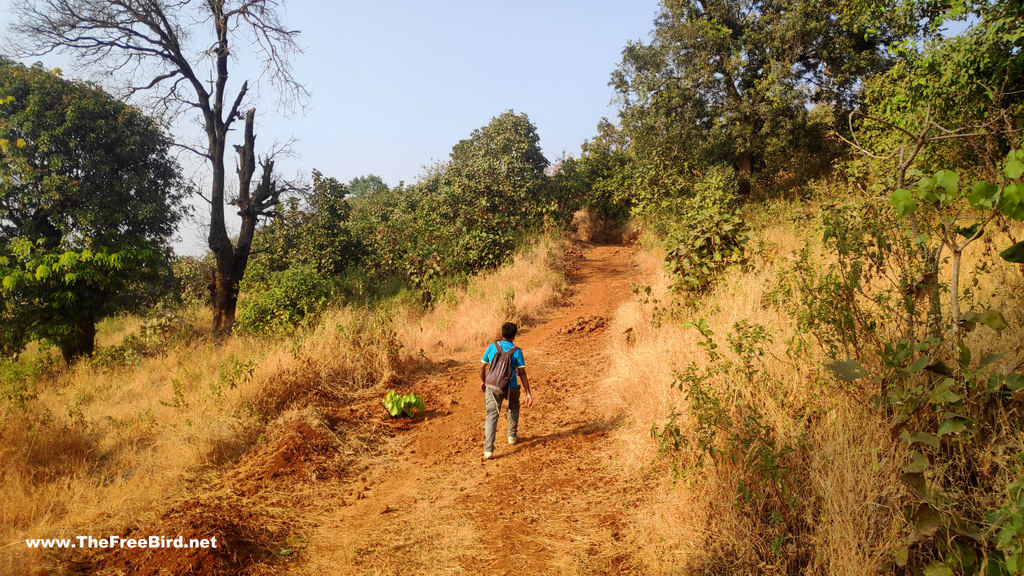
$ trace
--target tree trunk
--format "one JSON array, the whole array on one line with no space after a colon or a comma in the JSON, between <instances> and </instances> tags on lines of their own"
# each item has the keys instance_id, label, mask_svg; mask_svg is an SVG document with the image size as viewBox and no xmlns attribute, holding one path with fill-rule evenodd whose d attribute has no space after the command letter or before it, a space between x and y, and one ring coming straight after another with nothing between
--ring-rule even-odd
<instances>
[{"instance_id":1,"label":"tree trunk","mask_svg":"<svg viewBox=\"0 0 1024 576\"><path fill-rule=\"evenodd\" d=\"M224 140L211 143L212 182L211 187L211 222L208 240L208 245L215 258L215 275L213 289L213 332L220 334L229 332L233 323L237 298L237 287L232 281L234 265L234 252L224 221Z\"/></svg>"},{"instance_id":2,"label":"tree trunk","mask_svg":"<svg viewBox=\"0 0 1024 576\"><path fill-rule=\"evenodd\" d=\"M214 311L213 328L214 332L223 334L230 333L233 326L237 306L238 292L238 284L231 273L223 274L218 263L214 284L213 305Z\"/></svg>"},{"instance_id":3,"label":"tree trunk","mask_svg":"<svg viewBox=\"0 0 1024 576\"><path fill-rule=\"evenodd\" d=\"M77 321L74 326L74 333L60 344L61 352L64 360L69 365L75 360L82 357L91 356L94 352L96 328L95 327L95 319L90 316Z\"/></svg>"},{"instance_id":4,"label":"tree trunk","mask_svg":"<svg viewBox=\"0 0 1024 576\"><path fill-rule=\"evenodd\" d=\"M751 189L751 181L753 166L753 153L748 149L739 153L737 160L737 170L739 189L740 195L745 197L749 196Z\"/></svg>"},{"instance_id":5,"label":"tree trunk","mask_svg":"<svg viewBox=\"0 0 1024 576\"><path fill-rule=\"evenodd\" d=\"M277 204L280 191L273 179L274 162L268 157L263 163L263 172L254 194L252 190L252 182L256 169L254 124L255 108L246 112L243 145L234 147L239 155L237 172L239 184L237 198L234 202L242 221L236 245L232 246L225 227L223 201L214 201L209 245L216 257L216 276L213 290L214 312L213 330L218 333L228 333L233 326L240 284L244 277L259 216L271 207ZM219 157L219 167L215 161L214 184L216 190L217 177L220 176L220 196L223 200L223 152Z\"/></svg>"}]
</instances>

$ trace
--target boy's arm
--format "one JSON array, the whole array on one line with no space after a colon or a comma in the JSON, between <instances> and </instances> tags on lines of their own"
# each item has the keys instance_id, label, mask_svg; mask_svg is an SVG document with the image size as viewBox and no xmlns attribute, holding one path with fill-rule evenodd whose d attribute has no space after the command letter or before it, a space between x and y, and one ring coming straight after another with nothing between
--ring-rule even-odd
<instances>
[{"instance_id":1,"label":"boy's arm","mask_svg":"<svg viewBox=\"0 0 1024 576\"><path fill-rule=\"evenodd\" d=\"M525 367L518 367L516 370L519 381L522 386L526 396L526 407L532 407L533 401L528 379Z\"/></svg>"},{"instance_id":2,"label":"boy's arm","mask_svg":"<svg viewBox=\"0 0 1024 576\"><path fill-rule=\"evenodd\" d=\"M492 344L487 347L481 360L480 378L481 382L480 389L481 391L485 391L486 376L489 365L488 358L488 354L491 350L491 346L493 346L496 344Z\"/></svg>"}]
</instances>

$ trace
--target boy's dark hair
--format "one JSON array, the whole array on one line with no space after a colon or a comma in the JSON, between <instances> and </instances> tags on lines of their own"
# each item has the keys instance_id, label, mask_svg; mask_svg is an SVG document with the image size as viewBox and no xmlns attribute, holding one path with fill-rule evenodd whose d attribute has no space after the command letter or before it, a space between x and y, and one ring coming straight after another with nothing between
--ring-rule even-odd
<instances>
[{"instance_id":1,"label":"boy's dark hair","mask_svg":"<svg viewBox=\"0 0 1024 576\"><path fill-rule=\"evenodd\" d=\"M510 340L514 339L517 333L518 329L517 325L510 322L505 322L501 327L501 334L503 339Z\"/></svg>"}]
</instances>

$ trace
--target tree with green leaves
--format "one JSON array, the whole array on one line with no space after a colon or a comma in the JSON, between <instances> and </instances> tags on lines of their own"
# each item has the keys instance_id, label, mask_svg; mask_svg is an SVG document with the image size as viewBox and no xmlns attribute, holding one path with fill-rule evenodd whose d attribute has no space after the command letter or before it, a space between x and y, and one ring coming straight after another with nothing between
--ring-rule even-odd
<instances>
[{"instance_id":1,"label":"tree with green leaves","mask_svg":"<svg viewBox=\"0 0 1024 576\"><path fill-rule=\"evenodd\" d=\"M43 340L60 347L66 360L92 352L95 321L120 309L120 295L131 286L152 278L166 265L168 243L184 213L182 202L189 189L170 151L171 141L153 120L92 85L66 80L38 65L30 68L0 59L0 277L0 322L3 326L0 345L7 354L20 351L28 341Z\"/></svg>"},{"instance_id":2,"label":"tree with green leaves","mask_svg":"<svg viewBox=\"0 0 1024 576\"><path fill-rule=\"evenodd\" d=\"M552 184L564 201L569 201L574 209L585 205L601 223L612 223L624 221L629 215L630 203L626 193L629 156L626 146L625 135L605 117L598 123L598 134L582 144L580 158L569 157L561 161L553 175Z\"/></svg>"},{"instance_id":3,"label":"tree with green leaves","mask_svg":"<svg viewBox=\"0 0 1024 576\"><path fill-rule=\"evenodd\" d=\"M567 223L566 208L568 204L549 183L545 171L549 164L541 151L536 128L526 115L507 111L454 145L448 162L435 165L414 185L378 190L352 199L352 235L364 243L366 254L361 264L378 282L395 277L417 289L428 288L437 278L463 275L500 264L515 250L518 240L550 223Z\"/></svg>"},{"instance_id":4,"label":"tree with green leaves","mask_svg":"<svg viewBox=\"0 0 1024 576\"><path fill-rule=\"evenodd\" d=\"M518 114L507 110L454 146L442 178L443 193L437 206L440 216L452 223L458 252L465 255L470 270L499 264L514 248L513 241L517 235L543 226L545 214L555 207L551 198L547 198L545 170L549 163L542 153L536 128L525 113Z\"/></svg>"},{"instance_id":5,"label":"tree with green leaves","mask_svg":"<svg viewBox=\"0 0 1024 576\"><path fill-rule=\"evenodd\" d=\"M291 72L290 58L300 51L295 39L299 32L284 25L280 17L284 2L274 0L17 0L12 5L17 20L12 27L19 38L11 44L30 57L57 51L74 54L81 65L127 82L131 94L148 93L158 109L198 114L207 141L198 147L178 144L200 155L210 166L210 189L202 196L210 203L208 244L216 262L213 290L213 329L218 332L229 332L234 321L239 286L247 267L253 235L259 220L271 214L286 186L273 173L272 154L260 160L262 170L257 175L254 126L256 109L247 104L250 93L248 80L236 86L229 85L231 66L250 48L264 69L260 78L280 94L282 104L301 103L308 94ZM241 144L234 147L238 155L238 186L236 198L228 197L226 183L230 133L238 120L244 121ZM237 239L233 244L224 216L228 203L234 206L242 221Z\"/></svg>"},{"instance_id":6,"label":"tree with green leaves","mask_svg":"<svg viewBox=\"0 0 1024 576\"><path fill-rule=\"evenodd\" d=\"M351 209L348 199L349 189L335 178L325 176L315 169L312 175L312 186L305 195L305 203L297 197L290 198L279 212L278 216L259 229L254 240L254 263L259 274L282 271L299 266L305 267L326 278L339 275L359 258L360 249L348 225Z\"/></svg>"},{"instance_id":7,"label":"tree with green leaves","mask_svg":"<svg viewBox=\"0 0 1024 576\"><path fill-rule=\"evenodd\" d=\"M377 175L370 174L354 178L350 180L347 187L349 197L357 198L365 195L388 190L387 184Z\"/></svg>"},{"instance_id":8,"label":"tree with green leaves","mask_svg":"<svg viewBox=\"0 0 1024 576\"><path fill-rule=\"evenodd\" d=\"M882 17L869 25L860 20L850 4L839 1L788 0L783 2L724 0L664 0L650 42L629 43L623 51L623 59L611 79L623 102L621 117L636 160L634 180L652 190L674 187L673 174L687 180L686 170L725 163L736 167L742 191L749 191L751 177L765 164L777 169L789 165L798 151L819 152L832 115L824 113L812 114L812 106L850 106L858 83L868 74L885 68L889 63L885 47L914 29L895 17Z\"/></svg>"}]
</instances>

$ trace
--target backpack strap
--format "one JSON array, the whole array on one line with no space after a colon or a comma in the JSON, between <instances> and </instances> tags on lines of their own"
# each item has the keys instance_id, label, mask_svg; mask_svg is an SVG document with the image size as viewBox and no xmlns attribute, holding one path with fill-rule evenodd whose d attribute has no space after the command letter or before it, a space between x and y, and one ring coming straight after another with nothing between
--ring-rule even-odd
<instances>
[{"instance_id":1,"label":"backpack strap","mask_svg":"<svg viewBox=\"0 0 1024 576\"><path fill-rule=\"evenodd\" d=\"M520 349L520 348L515 345L510 341L514 345L508 351L504 351L499 343L505 339L499 339L494 342L494 347L495 345L496 350L495 354L502 353L508 354L510 356Z\"/></svg>"}]
</instances>

